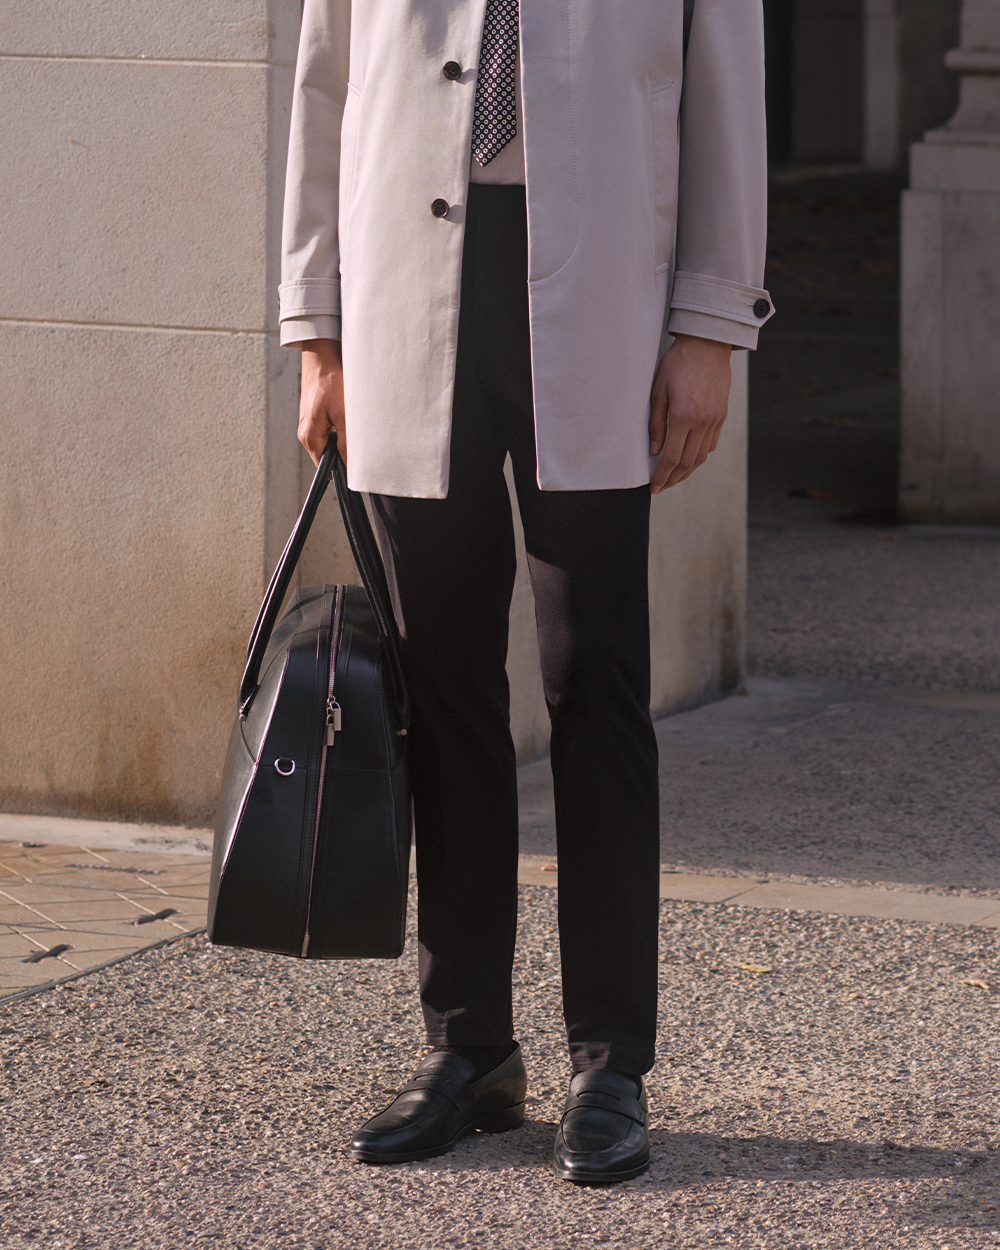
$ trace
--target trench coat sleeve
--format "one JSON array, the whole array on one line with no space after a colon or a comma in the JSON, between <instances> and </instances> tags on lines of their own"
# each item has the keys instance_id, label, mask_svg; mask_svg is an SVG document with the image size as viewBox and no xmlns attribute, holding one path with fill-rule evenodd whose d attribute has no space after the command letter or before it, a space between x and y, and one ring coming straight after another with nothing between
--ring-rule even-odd
<instances>
[{"instance_id":1,"label":"trench coat sleeve","mask_svg":"<svg viewBox=\"0 0 1000 1250\"><path fill-rule=\"evenodd\" d=\"M762 289L766 244L767 176L762 0L694 0L690 36L685 63L680 121L680 158L675 272L666 325L668 334L686 333L746 348L756 348L758 328L774 313L768 293Z\"/></svg>"},{"instance_id":2,"label":"trench coat sleeve","mask_svg":"<svg viewBox=\"0 0 1000 1250\"><path fill-rule=\"evenodd\" d=\"M336 316L315 315L310 317L289 317L280 322L280 345L285 346L300 346L311 340L322 339L341 340L341 318Z\"/></svg>"},{"instance_id":3,"label":"trench coat sleeve","mask_svg":"<svg viewBox=\"0 0 1000 1250\"><path fill-rule=\"evenodd\" d=\"M294 86L283 220L281 281L279 295L283 342L299 341L302 332L284 323L298 319L337 319L320 323L340 334L340 255L338 230L341 130L348 88L351 0L305 0Z\"/></svg>"}]
</instances>

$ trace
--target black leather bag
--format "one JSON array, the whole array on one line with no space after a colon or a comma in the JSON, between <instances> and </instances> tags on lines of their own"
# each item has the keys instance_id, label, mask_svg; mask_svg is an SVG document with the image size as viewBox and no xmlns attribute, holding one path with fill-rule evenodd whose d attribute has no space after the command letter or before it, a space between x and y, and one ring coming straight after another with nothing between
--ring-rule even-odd
<instances>
[{"instance_id":1,"label":"black leather bag","mask_svg":"<svg viewBox=\"0 0 1000 1250\"><path fill-rule=\"evenodd\" d=\"M331 438L300 516L272 578L249 643L239 698L239 716L231 734L215 836L208 927L212 943L317 959L399 956L403 947L411 833L411 810L407 762L408 699L399 656L398 637L380 554L361 497L347 488L345 468ZM333 470L343 519L364 585L299 587L279 620L277 614Z\"/></svg>"}]
</instances>

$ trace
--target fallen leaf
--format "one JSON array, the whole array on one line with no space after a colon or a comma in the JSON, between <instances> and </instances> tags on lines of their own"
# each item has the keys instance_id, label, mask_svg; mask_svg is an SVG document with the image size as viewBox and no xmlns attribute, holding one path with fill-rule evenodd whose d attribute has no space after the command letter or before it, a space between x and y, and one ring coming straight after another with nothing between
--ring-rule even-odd
<instances>
[{"instance_id":1,"label":"fallen leaf","mask_svg":"<svg viewBox=\"0 0 1000 1250\"><path fill-rule=\"evenodd\" d=\"M772 972L772 968L754 963L748 962L740 964L740 969L746 972L757 974L766 974Z\"/></svg>"},{"instance_id":2,"label":"fallen leaf","mask_svg":"<svg viewBox=\"0 0 1000 1250\"><path fill-rule=\"evenodd\" d=\"M541 871L546 872L555 872L558 870L557 865L558 864L552 863L541 865Z\"/></svg>"},{"instance_id":3,"label":"fallen leaf","mask_svg":"<svg viewBox=\"0 0 1000 1250\"><path fill-rule=\"evenodd\" d=\"M987 991L991 988L989 984L980 979L963 979L962 984L966 986L977 988Z\"/></svg>"},{"instance_id":4,"label":"fallen leaf","mask_svg":"<svg viewBox=\"0 0 1000 1250\"><path fill-rule=\"evenodd\" d=\"M804 419L805 423L815 426L834 428L855 428L860 424L856 418L829 416L815 416Z\"/></svg>"},{"instance_id":5,"label":"fallen leaf","mask_svg":"<svg viewBox=\"0 0 1000 1250\"><path fill-rule=\"evenodd\" d=\"M834 493L829 489L817 487L800 487L789 490L787 493L789 497L806 499L814 501L829 501L834 499Z\"/></svg>"}]
</instances>

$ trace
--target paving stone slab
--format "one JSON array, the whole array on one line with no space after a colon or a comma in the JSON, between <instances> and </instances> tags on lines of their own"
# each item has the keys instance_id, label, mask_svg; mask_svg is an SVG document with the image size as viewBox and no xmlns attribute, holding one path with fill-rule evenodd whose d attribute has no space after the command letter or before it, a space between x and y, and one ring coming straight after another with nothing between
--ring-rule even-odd
<instances>
[{"instance_id":1,"label":"paving stone slab","mask_svg":"<svg viewBox=\"0 0 1000 1250\"><path fill-rule=\"evenodd\" d=\"M0 846L4 865L13 870L0 884L0 932L9 942L0 955L0 983L6 992L53 980L52 972L39 976L39 965L22 963L25 953L64 942L72 948L61 960L66 967L86 969L205 925L210 867L207 857L184 848L180 854L129 847L100 848L77 845L15 846ZM880 918L1000 928L997 899L857 887L765 881L760 878L665 871L659 880L662 899L847 916ZM554 857L524 855L519 858L518 883L558 889L558 865ZM189 830L159 831L167 844L183 846ZM135 920L170 907L175 914L140 926ZM95 822L80 822L79 835L90 837ZM57 828L65 836L73 822L64 821ZM25 946L26 934L33 936L38 946Z\"/></svg>"},{"instance_id":2,"label":"paving stone slab","mask_svg":"<svg viewBox=\"0 0 1000 1250\"><path fill-rule=\"evenodd\" d=\"M106 893L154 894L159 886L159 879L136 872L116 871L100 872L89 869L76 869L70 866L48 875L31 875L30 882L49 888L60 886L86 890L95 894ZM15 895L18 891L16 885L5 881L0 887Z\"/></svg>"},{"instance_id":3,"label":"paving stone slab","mask_svg":"<svg viewBox=\"0 0 1000 1250\"><path fill-rule=\"evenodd\" d=\"M12 929L0 932L0 961L20 959L29 956L37 950L37 946L21 933Z\"/></svg>"},{"instance_id":4,"label":"paving stone slab","mask_svg":"<svg viewBox=\"0 0 1000 1250\"><path fill-rule=\"evenodd\" d=\"M0 813L0 853L5 844L18 846L25 841L56 846L62 851L69 846L175 852L211 858L212 830L202 828L189 829L181 827L109 821L81 820L73 818L34 816Z\"/></svg>"},{"instance_id":5,"label":"paving stone slab","mask_svg":"<svg viewBox=\"0 0 1000 1250\"><path fill-rule=\"evenodd\" d=\"M4 925L17 925L27 923L38 923L39 917L35 911L11 900L0 900L0 931Z\"/></svg>"},{"instance_id":6,"label":"paving stone slab","mask_svg":"<svg viewBox=\"0 0 1000 1250\"><path fill-rule=\"evenodd\" d=\"M844 888L770 883L757 886L736 896L731 900L743 906L782 908L831 914L967 925L979 923L997 912L996 900L964 897L952 898L944 896L867 888Z\"/></svg>"},{"instance_id":7,"label":"paving stone slab","mask_svg":"<svg viewBox=\"0 0 1000 1250\"><path fill-rule=\"evenodd\" d=\"M94 897L94 891L78 883L66 885L41 881L20 881L16 883L5 882L0 888L0 898L33 905L83 902Z\"/></svg>"},{"instance_id":8,"label":"paving stone slab","mask_svg":"<svg viewBox=\"0 0 1000 1250\"><path fill-rule=\"evenodd\" d=\"M673 873L662 873L660 879L660 898L679 901L720 902L729 901L747 892L748 882L746 878L721 877L695 874Z\"/></svg>"},{"instance_id":9,"label":"paving stone slab","mask_svg":"<svg viewBox=\"0 0 1000 1250\"><path fill-rule=\"evenodd\" d=\"M79 970L63 959L55 958L32 964L27 964L17 961L0 960L0 992L5 997L36 986L44 985L67 976L75 975Z\"/></svg>"},{"instance_id":10,"label":"paving stone slab","mask_svg":"<svg viewBox=\"0 0 1000 1250\"><path fill-rule=\"evenodd\" d=\"M36 905L49 919L61 925L70 925L76 922L88 920L98 921L132 919L136 914L136 905L127 899L112 895L105 897L79 899L69 902L48 902L44 906Z\"/></svg>"}]
</instances>

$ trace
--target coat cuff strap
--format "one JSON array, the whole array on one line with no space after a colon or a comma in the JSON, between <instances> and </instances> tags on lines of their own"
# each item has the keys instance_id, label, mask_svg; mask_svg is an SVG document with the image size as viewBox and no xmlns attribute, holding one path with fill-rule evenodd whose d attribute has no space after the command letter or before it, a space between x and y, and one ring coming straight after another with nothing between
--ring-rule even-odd
<instances>
[{"instance_id":1,"label":"coat cuff strap","mask_svg":"<svg viewBox=\"0 0 1000 1250\"><path fill-rule=\"evenodd\" d=\"M768 291L709 275L680 271L675 274L670 303L671 310L677 309L700 313L758 328L773 315L774 309Z\"/></svg>"}]
</instances>

